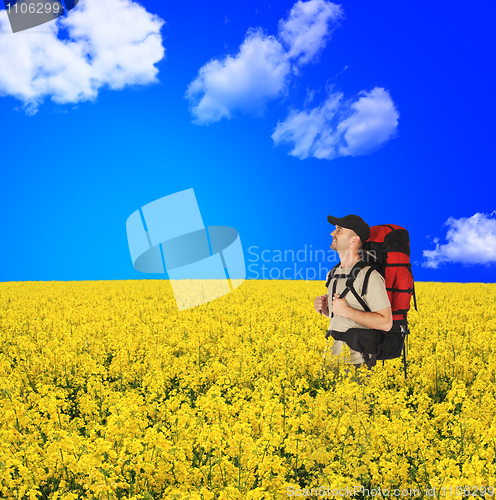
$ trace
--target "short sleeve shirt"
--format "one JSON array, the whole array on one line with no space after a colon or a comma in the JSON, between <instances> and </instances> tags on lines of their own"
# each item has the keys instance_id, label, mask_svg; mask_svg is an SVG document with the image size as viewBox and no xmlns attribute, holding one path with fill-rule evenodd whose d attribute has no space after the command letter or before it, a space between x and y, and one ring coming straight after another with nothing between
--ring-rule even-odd
<instances>
[{"instance_id":1,"label":"short sleeve shirt","mask_svg":"<svg viewBox=\"0 0 496 500\"><path fill-rule=\"evenodd\" d=\"M387 293L384 279L380 273L374 269L370 275L366 293L362 298L373 313L391 306ZM332 297L334 282L337 281L336 292L339 296L346 287L346 278L333 278L330 282L328 288L328 300L330 323L329 329L341 332L344 332L351 328L368 328L363 325L359 324L348 318L335 315L331 319L332 307ZM358 273L353 285L358 294L361 295L363 283L366 274L369 267L366 267ZM349 306L358 310L363 311L362 307L352 293L348 292L345 297L345 299ZM339 266L334 273L346 275L350 273L353 268L342 268Z\"/></svg>"}]
</instances>

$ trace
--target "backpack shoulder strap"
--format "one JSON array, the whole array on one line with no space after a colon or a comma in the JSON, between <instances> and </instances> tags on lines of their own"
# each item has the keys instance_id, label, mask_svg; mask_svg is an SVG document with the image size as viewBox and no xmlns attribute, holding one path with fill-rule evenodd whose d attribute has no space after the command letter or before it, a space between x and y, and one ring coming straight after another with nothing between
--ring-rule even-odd
<instances>
[{"instance_id":1,"label":"backpack shoulder strap","mask_svg":"<svg viewBox=\"0 0 496 500\"><path fill-rule=\"evenodd\" d=\"M367 289L369 280L371 274L374 270L374 266L370 266L365 275L362 287L361 295L362 297L367 293Z\"/></svg>"},{"instance_id":2,"label":"backpack shoulder strap","mask_svg":"<svg viewBox=\"0 0 496 500\"><path fill-rule=\"evenodd\" d=\"M326 287L327 288L328 288L331 280L333 279L335 271L339 267L340 263L339 261L329 272L327 276Z\"/></svg>"},{"instance_id":3,"label":"backpack shoulder strap","mask_svg":"<svg viewBox=\"0 0 496 500\"><path fill-rule=\"evenodd\" d=\"M331 296L330 301L331 299L331 304L333 299L335 292L336 294L337 283L337 279L335 279L333 285ZM334 314L332 311L331 313L331 318L335 317L334 316Z\"/></svg>"},{"instance_id":4,"label":"backpack shoulder strap","mask_svg":"<svg viewBox=\"0 0 496 500\"><path fill-rule=\"evenodd\" d=\"M335 276L333 271L338 267L336 265L331 271L330 275L331 279L336 278L333 284L333 288L331 297L333 297L336 292L337 278L346 278L346 283L345 288L341 294L340 294L339 298L344 298L350 290L366 313L371 310L356 291L353 285L354 282L361 270L369 266L369 264L362 260L358 260L355 264L348 275L337 275ZM329 285L330 279L328 279L327 287ZM334 315L331 312L331 319Z\"/></svg>"},{"instance_id":5,"label":"backpack shoulder strap","mask_svg":"<svg viewBox=\"0 0 496 500\"><path fill-rule=\"evenodd\" d=\"M364 261L360 260L355 263L355 264L352 269L349 276L348 281L351 280L355 280L361 270L370 265Z\"/></svg>"},{"instance_id":6,"label":"backpack shoulder strap","mask_svg":"<svg viewBox=\"0 0 496 500\"><path fill-rule=\"evenodd\" d=\"M350 289L352 293L360 304L362 308L363 308L365 312L371 312L370 308L367 305L364 301L362 297L357 293L354 287L351 287Z\"/></svg>"},{"instance_id":7,"label":"backpack shoulder strap","mask_svg":"<svg viewBox=\"0 0 496 500\"><path fill-rule=\"evenodd\" d=\"M339 297L343 299L350 290L354 296L361 306L366 312L370 312L370 309L359 294L358 294L353 285L353 284L359 273L363 269L370 265L362 260L360 260L355 264L350 273L347 280L345 289ZM366 278L370 273L372 269L371 266L367 272ZM362 290L362 296L363 294L363 288Z\"/></svg>"},{"instance_id":8,"label":"backpack shoulder strap","mask_svg":"<svg viewBox=\"0 0 496 500\"><path fill-rule=\"evenodd\" d=\"M347 293L351 290L354 289L353 284L361 270L368 266L368 264L362 260L360 260L354 265L349 274L340 276L341 277L346 279L346 283L345 288L339 298L344 298Z\"/></svg>"},{"instance_id":9,"label":"backpack shoulder strap","mask_svg":"<svg viewBox=\"0 0 496 500\"><path fill-rule=\"evenodd\" d=\"M337 263L330 271L328 274L326 283L326 287L328 288L331 281L334 277L334 274L340 264L340 262ZM333 297L336 291L337 282L337 278L336 280L334 280L331 296L332 297ZM331 315L330 318L334 318L334 315L331 311Z\"/></svg>"}]
</instances>

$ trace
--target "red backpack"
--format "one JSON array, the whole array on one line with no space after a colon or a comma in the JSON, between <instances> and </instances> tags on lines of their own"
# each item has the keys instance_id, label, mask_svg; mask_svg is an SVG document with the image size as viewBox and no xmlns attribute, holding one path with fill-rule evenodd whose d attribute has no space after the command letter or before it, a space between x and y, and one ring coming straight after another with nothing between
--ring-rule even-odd
<instances>
[{"instance_id":1,"label":"red backpack","mask_svg":"<svg viewBox=\"0 0 496 500\"><path fill-rule=\"evenodd\" d=\"M392 308L393 322L406 323L412 295L413 295L415 308L417 310L413 276L411 271L409 235L407 230L399 226L386 224L370 227L370 236L362 249L367 253L364 259L368 263L373 264L385 279L388 296Z\"/></svg>"},{"instance_id":2,"label":"red backpack","mask_svg":"<svg viewBox=\"0 0 496 500\"><path fill-rule=\"evenodd\" d=\"M372 269L376 269L384 278L389 300L392 308L393 326L389 332L367 329L351 329L346 332L327 331L326 339L330 335L337 340L341 340L347 343L349 347L356 351L361 352L368 361L367 365L371 367L375 364L375 360L385 360L400 357L403 351L403 358L405 378L407 377L406 364L406 338L409 333L407 318L412 295L413 295L415 308L417 310L413 276L411 271L409 235L407 230L397 225L379 225L370 227L370 237L362 248L362 260L356 263L349 275L336 275L335 271L339 267L340 262L330 271L326 284L327 288L332 278L342 278L347 280L345 290L341 293L340 298L344 298L348 292L352 292L365 311L371 311L362 299L367 290L368 280ZM354 289L353 283L360 270L368 266L372 266L366 272L361 293ZM336 285L336 280L333 286L333 297Z\"/></svg>"}]
</instances>

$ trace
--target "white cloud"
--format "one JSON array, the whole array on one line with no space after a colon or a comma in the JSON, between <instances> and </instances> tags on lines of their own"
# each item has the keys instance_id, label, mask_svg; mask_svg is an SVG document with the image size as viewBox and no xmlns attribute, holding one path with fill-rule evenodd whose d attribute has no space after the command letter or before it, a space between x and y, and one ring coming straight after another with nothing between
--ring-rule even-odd
<instances>
[{"instance_id":1,"label":"white cloud","mask_svg":"<svg viewBox=\"0 0 496 500\"><path fill-rule=\"evenodd\" d=\"M447 244L438 244L439 239L433 239L437 247L433 250L424 250L423 255L426 260L422 264L423 267L430 268L438 268L441 264L448 263L479 264L488 264L496 262L496 219L492 216L496 215L496 210L490 214L477 213L471 217L457 219L450 217L445 224L449 227L446 237Z\"/></svg>"},{"instance_id":2,"label":"white cloud","mask_svg":"<svg viewBox=\"0 0 496 500\"><path fill-rule=\"evenodd\" d=\"M163 58L165 52L160 31L163 21L131 0L83 0L68 16L44 25L41 33L38 27L10 35L11 31L6 11L0 11L0 65L0 94L13 96L22 101L28 113L35 113L44 99L49 97L56 103L74 103L95 99L100 89L105 86L116 91L128 85L143 85L157 81L155 64ZM66 28L69 36L66 40L58 38L59 30Z\"/></svg>"},{"instance_id":3,"label":"white cloud","mask_svg":"<svg viewBox=\"0 0 496 500\"><path fill-rule=\"evenodd\" d=\"M293 6L288 19L279 21L279 37L288 48L288 57L295 59L296 64L305 64L311 62L317 53L324 48L331 35L333 30L338 26L337 20L342 16L342 10L338 5L322 0L312 0L305 2L300 0Z\"/></svg>"},{"instance_id":4,"label":"white cloud","mask_svg":"<svg viewBox=\"0 0 496 500\"><path fill-rule=\"evenodd\" d=\"M233 57L228 54L223 60L213 59L200 68L198 75L189 85L185 95L190 102L190 109L196 124L209 124L225 118L229 119L237 112L258 114L262 112L267 102L282 96L286 93L292 69L296 74L300 65L311 62L325 45L342 12L340 7L324 0L310 0L306 2L298 1L293 7L287 20L280 20L278 37L266 35L261 28L249 30L238 54Z\"/></svg>"},{"instance_id":5,"label":"white cloud","mask_svg":"<svg viewBox=\"0 0 496 500\"><path fill-rule=\"evenodd\" d=\"M273 37L264 35L261 30L250 30L236 57L228 56L222 61L215 59L206 64L200 69L198 77L188 86L186 97L192 102L191 111L196 118L195 122L199 124L212 123L224 118L231 118L234 112L239 111L256 113L262 109L267 101L282 95L285 89L287 77L290 71L290 66L284 50L280 42Z\"/></svg>"},{"instance_id":6,"label":"white cloud","mask_svg":"<svg viewBox=\"0 0 496 500\"><path fill-rule=\"evenodd\" d=\"M358 99L354 102L342 103L343 93L330 93L326 100L321 106L310 110L292 111L284 121L278 123L272 137L276 145L285 142L294 142L294 148L289 154L302 159L312 156L317 158L330 160L342 156L356 156L369 154L382 146L396 135L399 115L389 94L384 88L375 87L371 92L361 91Z\"/></svg>"}]
</instances>

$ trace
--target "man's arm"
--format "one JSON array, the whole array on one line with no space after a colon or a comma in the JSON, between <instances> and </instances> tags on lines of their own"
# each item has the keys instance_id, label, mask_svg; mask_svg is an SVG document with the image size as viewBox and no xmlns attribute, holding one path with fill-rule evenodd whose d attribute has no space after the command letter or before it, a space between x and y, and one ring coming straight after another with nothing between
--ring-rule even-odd
<instances>
[{"instance_id":1,"label":"man's arm","mask_svg":"<svg viewBox=\"0 0 496 500\"><path fill-rule=\"evenodd\" d=\"M350 307L347 303L345 299L340 299L338 294L335 294L332 305L332 309L334 314L348 318L357 323L369 328L387 331L391 329L393 323L391 307L385 308L375 312L370 312L360 311Z\"/></svg>"}]
</instances>

